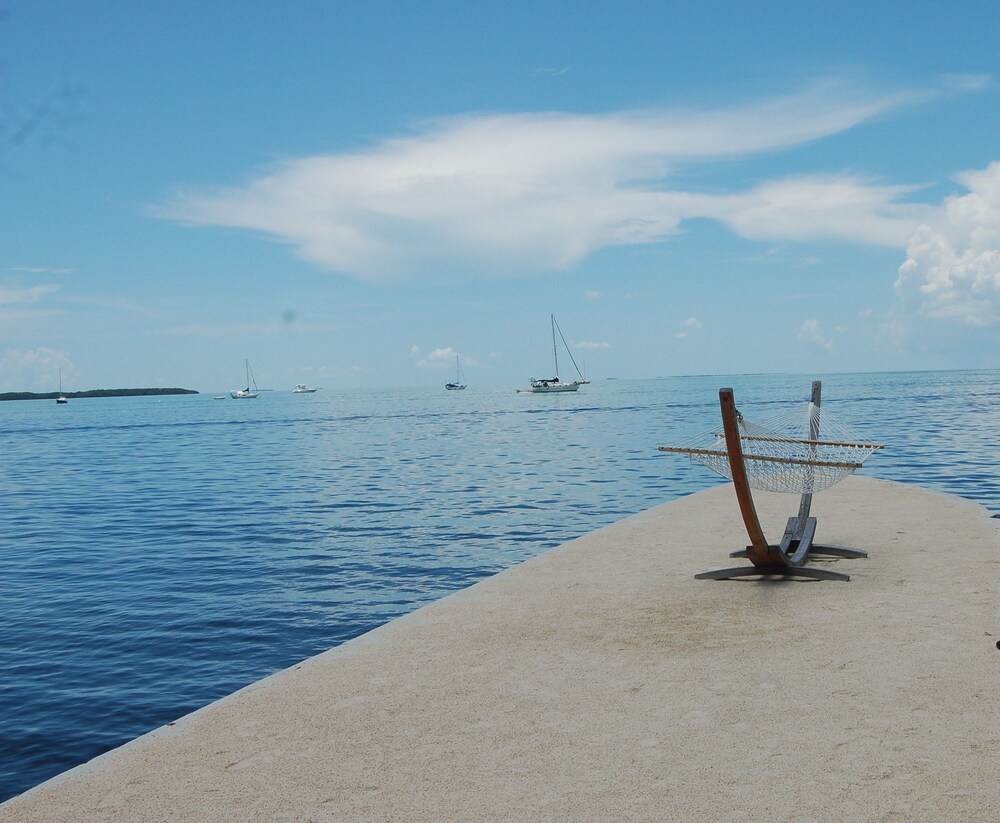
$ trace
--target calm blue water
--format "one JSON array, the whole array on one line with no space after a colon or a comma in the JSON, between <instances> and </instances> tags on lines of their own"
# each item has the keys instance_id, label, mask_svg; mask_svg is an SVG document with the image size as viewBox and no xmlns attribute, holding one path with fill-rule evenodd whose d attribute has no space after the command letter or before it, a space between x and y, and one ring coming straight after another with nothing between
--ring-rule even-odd
<instances>
[{"instance_id":1,"label":"calm blue water","mask_svg":"<svg viewBox=\"0 0 1000 823\"><path fill-rule=\"evenodd\" d=\"M774 375L595 382L575 395L517 396L512 387L322 392L308 396L266 392L254 401L215 400L210 396L73 400L63 408L48 400L0 404L0 800L278 670L574 537L649 507L723 481L696 464L655 450L718 425L717 388L732 385L740 409L752 421L808 400L811 376ZM888 447L870 459L864 474L920 484L971 498L1000 513L1000 371L974 372L824 375L823 408Z\"/></svg>"}]
</instances>

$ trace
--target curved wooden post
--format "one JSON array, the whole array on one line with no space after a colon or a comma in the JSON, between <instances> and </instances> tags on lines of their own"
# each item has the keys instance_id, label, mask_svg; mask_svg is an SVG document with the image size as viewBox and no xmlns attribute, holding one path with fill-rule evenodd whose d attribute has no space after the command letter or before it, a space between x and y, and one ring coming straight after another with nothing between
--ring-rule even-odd
<instances>
[{"instance_id":1,"label":"curved wooden post","mask_svg":"<svg viewBox=\"0 0 1000 823\"><path fill-rule=\"evenodd\" d=\"M751 545L747 549L747 555L754 567L762 568L772 568L785 565L778 558L774 558L759 522L746 473L738 424L737 413L732 388L722 388L719 393L723 427L734 489Z\"/></svg>"}]
</instances>

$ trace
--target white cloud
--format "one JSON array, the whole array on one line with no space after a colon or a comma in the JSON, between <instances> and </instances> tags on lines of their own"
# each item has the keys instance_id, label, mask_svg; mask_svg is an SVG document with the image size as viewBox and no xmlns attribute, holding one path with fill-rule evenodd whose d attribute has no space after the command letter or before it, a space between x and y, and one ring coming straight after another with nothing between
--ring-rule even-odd
<instances>
[{"instance_id":1,"label":"white cloud","mask_svg":"<svg viewBox=\"0 0 1000 823\"><path fill-rule=\"evenodd\" d=\"M412 345L410 353L416 366L420 368L433 369L455 368L456 357L460 357L464 365L471 366L480 366L475 360L467 355L463 355L451 347L439 347L424 355L418 345Z\"/></svg>"},{"instance_id":2,"label":"white cloud","mask_svg":"<svg viewBox=\"0 0 1000 823\"><path fill-rule=\"evenodd\" d=\"M821 325L816 319L807 319L803 323L799 330L798 335L799 340L807 343L816 348L830 353L834 349L833 342L824 335Z\"/></svg>"},{"instance_id":3,"label":"white cloud","mask_svg":"<svg viewBox=\"0 0 1000 823\"><path fill-rule=\"evenodd\" d=\"M40 274L67 275L76 273L76 269L70 268L27 267L11 267L6 270L17 273Z\"/></svg>"},{"instance_id":4,"label":"white cloud","mask_svg":"<svg viewBox=\"0 0 1000 823\"><path fill-rule=\"evenodd\" d=\"M63 378L72 381L73 363L65 353L46 347L40 347L33 350L23 351L8 349L0 359L0 391L55 391L58 387L59 370L61 369Z\"/></svg>"},{"instance_id":5,"label":"white cloud","mask_svg":"<svg viewBox=\"0 0 1000 823\"><path fill-rule=\"evenodd\" d=\"M906 304L913 305L924 314L973 326L986 326L1000 323L1000 162L995 162L982 170L968 171L956 176L956 180L968 190L967 194L947 198L942 209L912 233L906 248L907 260L900 266L895 286L898 295Z\"/></svg>"},{"instance_id":6,"label":"white cloud","mask_svg":"<svg viewBox=\"0 0 1000 823\"><path fill-rule=\"evenodd\" d=\"M987 74L944 74L942 79L945 86L961 91L978 91L988 89L994 84L991 76Z\"/></svg>"},{"instance_id":7,"label":"white cloud","mask_svg":"<svg viewBox=\"0 0 1000 823\"><path fill-rule=\"evenodd\" d=\"M596 300L601 298L602 294L600 291L594 290L590 290L584 293L585 299L592 300Z\"/></svg>"},{"instance_id":8,"label":"white cloud","mask_svg":"<svg viewBox=\"0 0 1000 823\"><path fill-rule=\"evenodd\" d=\"M743 237L759 241L836 239L892 247L903 247L913 228L933 210L928 206L904 204L899 201L916 189L911 186L886 186L853 176L807 176L768 182L746 193L704 199L695 207L702 215L722 221Z\"/></svg>"},{"instance_id":9,"label":"white cloud","mask_svg":"<svg viewBox=\"0 0 1000 823\"><path fill-rule=\"evenodd\" d=\"M681 330L677 331L674 335L676 339L683 340L688 339L689 335L689 330L694 331L699 330L702 326L701 322L693 316L686 319L681 325Z\"/></svg>"},{"instance_id":10,"label":"white cloud","mask_svg":"<svg viewBox=\"0 0 1000 823\"><path fill-rule=\"evenodd\" d=\"M0 284L0 306L31 304L39 302L47 295L59 289L58 285L42 285L30 287L11 287Z\"/></svg>"},{"instance_id":11,"label":"white cloud","mask_svg":"<svg viewBox=\"0 0 1000 823\"><path fill-rule=\"evenodd\" d=\"M732 108L709 110L622 112L600 115L554 113L466 116L432 122L415 136L384 141L368 151L293 159L244 186L182 196L162 215L194 224L236 227L259 231L296 249L297 254L319 266L366 280L385 280L473 264L477 274L496 275L570 266L600 248L660 241L679 231L682 221L700 216L719 220L752 239L844 238L863 243L903 244L916 222L915 209L897 203L911 189L879 185L853 177L788 178L737 194L696 194L671 189L667 182L672 170L684 162L731 158L790 147L844 131L901 104L907 99L860 93L832 82L805 89L802 93Z\"/></svg>"},{"instance_id":12,"label":"white cloud","mask_svg":"<svg viewBox=\"0 0 1000 823\"><path fill-rule=\"evenodd\" d=\"M572 344L573 348L579 350L607 350L612 348L612 345L608 342L577 341L573 341Z\"/></svg>"}]
</instances>

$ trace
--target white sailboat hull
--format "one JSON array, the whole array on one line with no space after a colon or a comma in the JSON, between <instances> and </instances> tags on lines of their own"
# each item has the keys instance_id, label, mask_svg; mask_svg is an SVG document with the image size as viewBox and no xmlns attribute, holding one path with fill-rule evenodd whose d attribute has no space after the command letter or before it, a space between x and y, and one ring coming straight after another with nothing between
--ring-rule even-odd
<instances>
[{"instance_id":1,"label":"white sailboat hull","mask_svg":"<svg viewBox=\"0 0 1000 823\"><path fill-rule=\"evenodd\" d=\"M560 381L556 383L552 382L533 384L527 389L518 389L518 393L541 393L572 392L577 391L581 385L584 385L590 381L576 381L565 383Z\"/></svg>"}]
</instances>

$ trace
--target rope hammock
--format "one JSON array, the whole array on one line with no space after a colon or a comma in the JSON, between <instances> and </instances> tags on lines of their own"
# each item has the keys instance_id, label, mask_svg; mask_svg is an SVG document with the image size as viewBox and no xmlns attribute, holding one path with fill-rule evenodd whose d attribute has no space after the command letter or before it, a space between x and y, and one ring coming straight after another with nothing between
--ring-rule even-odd
<instances>
[{"instance_id":1,"label":"rope hammock","mask_svg":"<svg viewBox=\"0 0 1000 823\"><path fill-rule=\"evenodd\" d=\"M864 461L883 445L863 441L861 436L819 406L809 402L803 415L801 407L767 419L759 423L750 422L736 412L747 479L751 488L767 491L809 494L827 489L861 467ZM717 429L693 437L677 446L659 447L661 451L686 454L718 474L731 480L732 474L724 433Z\"/></svg>"}]
</instances>

